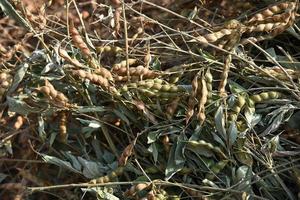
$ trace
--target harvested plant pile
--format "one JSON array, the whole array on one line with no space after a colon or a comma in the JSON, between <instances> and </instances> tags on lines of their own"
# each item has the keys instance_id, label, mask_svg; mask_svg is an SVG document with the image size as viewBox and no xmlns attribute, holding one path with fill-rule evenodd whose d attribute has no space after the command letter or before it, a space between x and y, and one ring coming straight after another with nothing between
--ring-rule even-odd
<instances>
[{"instance_id":1,"label":"harvested plant pile","mask_svg":"<svg viewBox=\"0 0 300 200\"><path fill-rule=\"evenodd\" d=\"M209 199L300 199L300 103L299 33L298 20L299 1L235 0L180 1L168 0L161 1L77 0L30 1L2 0L0 4L2 11L0 22L0 190L0 199L137 199L142 200Z\"/></svg>"}]
</instances>

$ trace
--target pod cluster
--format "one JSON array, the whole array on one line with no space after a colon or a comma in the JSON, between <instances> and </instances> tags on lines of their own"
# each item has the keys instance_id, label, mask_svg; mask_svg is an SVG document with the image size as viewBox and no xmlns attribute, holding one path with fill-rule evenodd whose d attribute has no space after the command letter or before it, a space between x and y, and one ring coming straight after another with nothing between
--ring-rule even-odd
<instances>
[{"instance_id":1,"label":"pod cluster","mask_svg":"<svg viewBox=\"0 0 300 200\"><path fill-rule=\"evenodd\" d=\"M47 98L55 103L60 105L61 106L69 106L68 102L68 98L61 92L57 91L54 87L50 82L46 80L45 85L35 89L38 91L44 94Z\"/></svg>"},{"instance_id":2,"label":"pod cluster","mask_svg":"<svg viewBox=\"0 0 300 200\"><path fill-rule=\"evenodd\" d=\"M146 96L151 97L159 97L166 98L173 97L184 94L186 91L186 89L182 87L172 84L167 83L160 79L153 79L149 80L145 80L134 83L131 83L123 86L120 90L121 93L126 92L132 90L137 90Z\"/></svg>"},{"instance_id":3,"label":"pod cluster","mask_svg":"<svg viewBox=\"0 0 300 200\"><path fill-rule=\"evenodd\" d=\"M129 72L130 76L134 76L138 78L141 77L144 79L148 79L155 78L159 75L159 73L144 67L141 65L140 65L136 67L131 67L129 68ZM126 77L125 78L123 77L127 75L127 68L125 67L115 67L112 69L113 73L114 73L118 75L118 77L116 77L116 81L121 81L125 79L129 79Z\"/></svg>"},{"instance_id":4,"label":"pod cluster","mask_svg":"<svg viewBox=\"0 0 300 200\"><path fill-rule=\"evenodd\" d=\"M90 80L91 82L97 85L100 85L101 87L108 88L109 86L109 81L105 78L102 76L89 72L82 70L72 70L72 73L74 76L78 76L79 78L86 79Z\"/></svg>"},{"instance_id":5,"label":"pod cluster","mask_svg":"<svg viewBox=\"0 0 300 200\"><path fill-rule=\"evenodd\" d=\"M280 98L282 95L281 93L274 91L270 91L268 92L264 92L250 96L250 100L251 100L250 106L252 106L257 103L261 103L261 102L269 100L276 99Z\"/></svg>"}]
</instances>

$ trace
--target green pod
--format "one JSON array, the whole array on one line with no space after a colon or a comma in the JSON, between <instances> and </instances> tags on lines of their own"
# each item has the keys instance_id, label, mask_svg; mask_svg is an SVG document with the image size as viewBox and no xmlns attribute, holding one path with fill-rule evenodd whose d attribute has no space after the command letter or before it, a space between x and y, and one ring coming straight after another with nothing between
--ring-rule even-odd
<instances>
[{"instance_id":1,"label":"green pod","mask_svg":"<svg viewBox=\"0 0 300 200\"><path fill-rule=\"evenodd\" d=\"M170 89L170 85L168 84L164 84L163 86L162 84L160 90L164 92L168 92Z\"/></svg>"},{"instance_id":2,"label":"green pod","mask_svg":"<svg viewBox=\"0 0 300 200\"><path fill-rule=\"evenodd\" d=\"M143 95L147 96L148 97L157 97L158 95L158 91L156 90L151 91L147 89L139 89L139 91L143 93Z\"/></svg>"},{"instance_id":3,"label":"green pod","mask_svg":"<svg viewBox=\"0 0 300 200\"><path fill-rule=\"evenodd\" d=\"M277 99L281 97L282 96L281 93L274 91L269 91L271 92L267 92L269 93L269 97L272 99Z\"/></svg>"},{"instance_id":4,"label":"green pod","mask_svg":"<svg viewBox=\"0 0 300 200\"><path fill-rule=\"evenodd\" d=\"M231 114L228 116L228 120L231 121L236 121L238 116L236 115L238 114Z\"/></svg>"},{"instance_id":5,"label":"green pod","mask_svg":"<svg viewBox=\"0 0 300 200\"><path fill-rule=\"evenodd\" d=\"M174 93L179 92L179 88L176 86L175 85L171 85L169 91L169 92Z\"/></svg>"},{"instance_id":6,"label":"green pod","mask_svg":"<svg viewBox=\"0 0 300 200\"><path fill-rule=\"evenodd\" d=\"M164 195L162 194L156 194L155 197L157 200L165 200L166 199Z\"/></svg>"},{"instance_id":7,"label":"green pod","mask_svg":"<svg viewBox=\"0 0 300 200\"><path fill-rule=\"evenodd\" d=\"M153 83L163 84L164 81L161 79L155 78L157 79L152 80L155 82Z\"/></svg>"},{"instance_id":8,"label":"green pod","mask_svg":"<svg viewBox=\"0 0 300 200\"><path fill-rule=\"evenodd\" d=\"M144 88L149 89L153 87L154 83L154 81L147 81L143 86Z\"/></svg>"},{"instance_id":9,"label":"green pod","mask_svg":"<svg viewBox=\"0 0 300 200\"><path fill-rule=\"evenodd\" d=\"M241 95L240 94L237 98L236 105L237 106L241 108L245 105L246 101L244 97Z\"/></svg>"},{"instance_id":10,"label":"green pod","mask_svg":"<svg viewBox=\"0 0 300 200\"><path fill-rule=\"evenodd\" d=\"M144 85L145 87L147 82L143 80L138 82L138 86L144 87Z\"/></svg>"},{"instance_id":11,"label":"green pod","mask_svg":"<svg viewBox=\"0 0 300 200\"><path fill-rule=\"evenodd\" d=\"M180 200L180 197L177 195L170 195L168 198L168 200Z\"/></svg>"},{"instance_id":12,"label":"green pod","mask_svg":"<svg viewBox=\"0 0 300 200\"><path fill-rule=\"evenodd\" d=\"M268 92L263 92L258 95L260 96L262 100L269 100L270 99L269 94Z\"/></svg>"},{"instance_id":13,"label":"green pod","mask_svg":"<svg viewBox=\"0 0 300 200\"><path fill-rule=\"evenodd\" d=\"M210 74L210 70L207 70L206 74L205 72L205 80L206 82L211 84L213 80L213 77L211 73Z\"/></svg>"},{"instance_id":14,"label":"green pod","mask_svg":"<svg viewBox=\"0 0 300 200\"><path fill-rule=\"evenodd\" d=\"M248 107L255 108L255 101L251 100L253 99L248 99Z\"/></svg>"},{"instance_id":15,"label":"green pod","mask_svg":"<svg viewBox=\"0 0 300 200\"><path fill-rule=\"evenodd\" d=\"M204 179L202 182L203 184L214 188L219 188L216 184L211 181L207 179Z\"/></svg>"},{"instance_id":16,"label":"green pod","mask_svg":"<svg viewBox=\"0 0 300 200\"><path fill-rule=\"evenodd\" d=\"M151 88L151 89L160 90L162 89L162 85L159 83L154 83L152 87Z\"/></svg>"},{"instance_id":17,"label":"green pod","mask_svg":"<svg viewBox=\"0 0 300 200\"><path fill-rule=\"evenodd\" d=\"M128 88L127 85L124 85L124 86L119 89L119 90L121 93L128 92Z\"/></svg>"},{"instance_id":18,"label":"green pod","mask_svg":"<svg viewBox=\"0 0 300 200\"><path fill-rule=\"evenodd\" d=\"M257 95L253 95L249 98L256 103L258 103L262 101L263 100L259 94L255 94Z\"/></svg>"},{"instance_id":19,"label":"green pod","mask_svg":"<svg viewBox=\"0 0 300 200\"><path fill-rule=\"evenodd\" d=\"M173 74L175 75L171 75L169 79L169 83L173 83L173 84L178 82L179 81L182 74Z\"/></svg>"},{"instance_id":20,"label":"green pod","mask_svg":"<svg viewBox=\"0 0 300 200\"><path fill-rule=\"evenodd\" d=\"M138 88L138 87L137 83L131 83L127 85L129 89L130 88Z\"/></svg>"},{"instance_id":21,"label":"green pod","mask_svg":"<svg viewBox=\"0 0 300 200\"><path fill-rule=\"evenodd\" d=\"M241 109L242 108L238 106L234 106L232 109L236 114L240 113Z\"/></svg>"}]
</instances>

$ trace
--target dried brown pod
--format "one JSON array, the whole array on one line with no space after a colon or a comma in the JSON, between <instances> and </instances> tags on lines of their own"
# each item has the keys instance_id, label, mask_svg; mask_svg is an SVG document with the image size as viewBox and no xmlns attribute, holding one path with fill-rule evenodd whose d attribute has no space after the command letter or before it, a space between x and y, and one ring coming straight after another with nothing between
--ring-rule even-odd
<instances>
[{"instance_id":1,"label":"dried brown pod","mask_svg":"<svg viewBox=\"0 0 300 200\"><path fill-rule=\"evenodd\" d=\"M112 71L117 71L121 69L119 68L125 68L127 67L126 62L126 60L124 60L119 63L114 64L112 68ZM128 59L128 62L129 66L134 64L138 62L137 61L136 59Z\"/></svg>"},{"instance_id":2,"label":"dried brown pod","mask_svg":"<svg viewBox=\"0 0 300 200\"><path fill-rule=\"evenodd\" d=\"M6 71L4 71L0 73L0 101L10 86L13 80L12 74L11 76L10 73Z\"/></svg>"},{"instance_id":3,"label":"dried brown pod","mask_svg":"<svg viewBox=\"0 0 300 200\"><path fill-rule=\"evenodd\" d=\"M129 155L130 157L133 151L134 145L133 143L132 143L128 145L123 151L120 157L119 158L118 162L119 166L125 166L127 163L127 159L128 161Z\"/></svg>"},{"instance_id":4,"label":"dried brown pod","mask_svg":"<svg viewBox=\"0 0 300 200\"><path fill-rule=\"evenodd\" d=\"M192 91L190 96L188 100L188 105L186 113L186 123L188 123L188 122L193 115L194 113L194 108L197 102L196 99L198 88L199 87L198 82L199 75L197 75L193 78L192 83ZM201 88L201 85L200 86Z\"/></svg>"},{"instance_id":5,"label":"dried brown pod","mask_svg":"<svg viewBox=\"0 0 300 200\"><path fill-rule=\"evenodd\" d=\"M19 115L18 115L14 124L13 123L13 128L16 130L20 129L23 125L25 121L25 118L23 116Z\"/></svg>"},{"instance_id":6,"label":"dried brown pod","mask_svg":"<svg viewBox=\"0 0 300 200\"><path fill-rule=\"evenodd\" d=\"M99 53L112 53L116 54L123 51L123 49L117 46L112 46L106 45L108 46L104 46L96 47L96 52Z\"/></svg>"},{"instance_id":7,"label":"dried brown pod","mask_svg":"<svg viewBox=\"0 0 300 200\"><path fill-rule=\"evenodd\" d=\"M120 33L120 29L121 27L120 22L120 18L122 10L122 8L118 6L119 7L116 7L114 14L114 19L115 27L114 31L115 33L114 35L115 37L119 35Z\"/></svg>"},{"instance_id":8,"label":"dried brown pod","mask_svg":"<svg viewBox=\"0 0 300 200\"><path fill-rule=\"evenodd\" d=\"M68 55L67 51L60 47L59 46L58 51L59 55L68 62L72 64L77 67L81 68L85 66L77 60L78 59L72 58Z\"/></svg>"},{"instance_id":9,"label":"dried brown pod","mask_svg":"<svg viewBox=\"0 0 300 200\"><path fill-rule=\"evenodd\" d=\"M141 77L145 79L149 79L158 77L159 76L159 72L153 71L149 69L144 67L141 65L140 65L136 67L131 67L129 68L129 72L130 76L134 76ZM126 66L124 67L115 67L112 69L113 73L114 73L120 76L126 76L127 74L127 70Z\"/></svg>"},{"instance_id":10,"label":"dried brown pod","mask_svg":"<svg viewBox=\"0 0 300 200\"><path fill-rule=\"evenodd\" d=\"M95 68L94 72L104 77L105 78L106 78L111 81L113 81L113 77L110 71L103 67L100 67L96 69Z\"/></svg>"},{"instance_id":11,"label":"dried brown pod","mask_svg":"<svg viewBox=\"0 0 300 200\"><path fill-rule=\"evenodd\" d=\"M53 102L54 104L65 107L65 106L68 107L71 105L68 102L68 98L62 93L56 90L52 84L47 80L45 82L45 86L41 86L41 87L35 89L35 90L40 92L44 94L47 98Z\"/></svg>"},{"instance_id":12,"label":"dried brown pod","mask_svg":"<svg viewBox=\"0 0 300 200\"><path fill-rule=\"evenodd\" d=\"M227 95L226 93L226 89L225 88L227 84L228 74L230 69L231 59L232 61L232 56L230 55L229 54L226 58L223 69L221 76L221 80L219 86L219 94L222 98L223 97Z\"/></svg>"},{"instance_id":13,"label":"dried brown pod","mask_svg":"<svg viewBox=\"0 0 300 200\"><path fill-rule=\"evenodd\" d=\"M59 140L64 143L68 142L67 141L68 136L67 133L67 115L66 111L61 111L59 115L60 119L59 117Z\"/></svg>"},{"instance_id":14,"label":"dried brown pod","mask_svg":"<svg viewBox=\"0 0 300 200\"><path fill-rule=\"evenodd\" d=\"M294 4L296 2L290 2L286 1L286 2L277 3L277 4L269 6L269 7L259 12L253 16L248 20L249 24L251 22L257 21L261 21L267 18L283 11L287 9L290 5L290 4Z\"/></svg>"},{"instance_id":15,"label":"dried brown pod","mask_svg":"<svg viewBox=\"0 0 300 200\"><path fill-rule=\"evenodd\" d=\"M199 102L198 111L198 115L197 113L198 121L199 119L201 125L203 124L206 118L205 113L205 105L207 101L208 92L205 79L204 78L203 76L201 79L201 92L197 95L200 95Z\"/></svg>"},{"instance_id":16,"label":"dried brown pod","mask_svg":"<svg viewBox=\"0 0 300 200\"><path fill-rule=\"evenodd\" d=\"M273 5L258 13L252 17L249 21L245 23L247 27L246 30L247 33L259 32L263 32L269 34L265 36L260 38L260 40L266 38L267 39L275 36L283 32L295 22L296 15L299 5L299 4L298 0L296 1L284 2Z\"/></svg>"},{"instance_id":17,"label":"dried brown pod","mask_svg":"<svg viewBox=\"0 0 300 200\"><path fill-rule=\"evenodd\" d=\"M71 70L71 72L73 75L83 79L87 79L91 81L93 83L100 86L104 89L110 91L108 92L116 93L118 93L117 92L116 88L109 83L108 79L103 77L103 76L96 74L91 73L83 70Z\"/></svg>"},{"instance_id":18,"label":"dried brown pod","mask_svg":"<svg viewBox=\"0 0 300 200\"><path fill-rule=\"evenodd\" d=\"M134 185L130 187L130 189L125 192L124 195L124 196L128 197L132 197L136 196L136 193L146 189L151 185L148 183L140 183L135 185Z\"/></svg>"},{"instance_id":19,"label":"dried brown pod","mask_svg":"<svg viewBox=\"0 0 300 200\"><path fill-rule=\"evenodd\" d=\"M74 45L81 50L81 51L85 57L90 58L91 56L91 52L81 36L78 31L75 27L73 22L71 22L69 26L69 31L71 35Z\"/></svg>"}]
</instances>

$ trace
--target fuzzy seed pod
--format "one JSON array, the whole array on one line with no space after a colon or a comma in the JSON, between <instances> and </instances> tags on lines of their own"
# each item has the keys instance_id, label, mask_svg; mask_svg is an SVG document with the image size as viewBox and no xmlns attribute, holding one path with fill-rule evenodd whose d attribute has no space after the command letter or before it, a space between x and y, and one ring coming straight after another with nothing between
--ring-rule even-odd
<instances>
[{"instance_id":1,"label":"fuzzy seed pod","mask_svg":"<svg viewBox=\"0 0 300 200\"><path fill-rule=\"evenodd\" d=\"M104 77L105 78L106 78L111 81L113 81L113 79L112 75L110 71L103 67L102 67L95 69L94 72Z\"/></svg>"},{"instance_id":2,"label":"fuzzy seed pod","mask_svg":"<svg viewBox=\"0 0 300 200\"><path fill-rule=\"evenodd\" d=\"M91 52L81 36L78 31L74 26L74 23L71 22L69 27L69 31L71 35L74 45L79 49L80 49L84 56L88 58L91 57Z\"/></svg>"}]
</instances>

